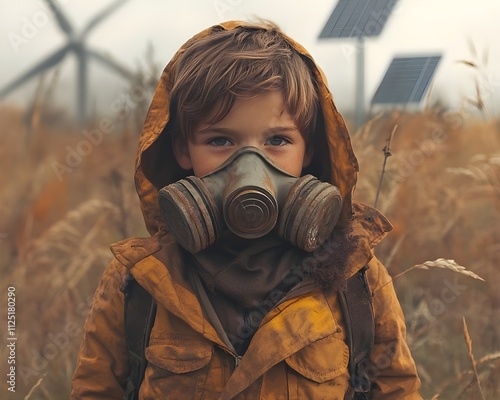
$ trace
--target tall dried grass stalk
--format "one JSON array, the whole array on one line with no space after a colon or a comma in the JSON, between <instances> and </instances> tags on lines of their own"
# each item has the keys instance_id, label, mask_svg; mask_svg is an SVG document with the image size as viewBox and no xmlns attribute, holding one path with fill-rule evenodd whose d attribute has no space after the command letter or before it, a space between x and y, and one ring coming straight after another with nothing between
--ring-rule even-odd
<instances>
[{"instance_id":1,"label":"tall dried grass stalk","mask_svg":"<svg viewBox=\"0 0 500 400\"><path fill-rule=\"evenodd\" d=\"M450 259L439 258L433 261L427 261L422 264L418 264L399 275L400 276L409 271L416 268L427 270L431 268L441 268L450 270L454 272L459 273L478 280L484 281L485 280L475 273L466 269L466 268L462 266L457 264L454 260Z\"/></svg>"},{"instance_id":2,"label":"tall dried grass stalk","mask_svg":"<svg viewBox=\"0 0 500 400\"><path fill-rule=\"evenodd\" d=\"M459 383L463 382L466 377L472 376L475 381L476 378L472 369L464 369L459 373L455 376L450 379L448 379L445 383L441 385L440 389L433 395L432 400L438 400L442 394L453 385ZM496 361L500 360L500 352L496 352L487 355L483 357L476 361L476 369L492 363ZM470 385L464 385L467 387L471 386Z\"/></svg>"},{"instance_id":3,"label":"tall dried grass stalk","mask_svg":"<svg viewBox=\"0 0 500 400\"><path fill-rule=\"evenodd\" d=\"M29 400L39 386L41 385L47 374L46 372L36 383L30 390L28 394L25 396L24 400Z\"/></svg>"},{"instance_id":4,"label":"tall dried grass stalk","mask_svg":"<svg viewBox=\"0 0 500 400\"><path fill-rule=\"evenodd\" d=\"M482 400L486 400L485 399L476 366L476 362L473 353L472 344L472 340L470 337L465 317L463 317L463 328L464 336L468 351L469 358L470 358L474 375L475 379L477 383L478 387Z\"/></svg>"},{"instance_id":5,"label":"tall dried grass stalk","mask_svg":"<svg viewBox=\"0 0 500 400\"><path fill-rule=\"evenodd\" d=\"M384 157L383 164L381 172L378 186L375 200L374 205L375 209L377 206L380 192L382 185L383 180L386 170L387 159L392 155L391 150L391 144L398 126L399 125L395 125L393 128L391 133L386 141L386 144L383 149Z\"/></svg>"},{"instance_id":6,"label":"tall dried grass stalk","mask_svg":"<svg viewBox=\"0 0 500 400\"><path fill-rule=\"evenodd\" d=\"M391 266L394 258L399 251L407 235L403 234L397 239L397 240L395 244L392 247L392 248L386 258L384 264L389 270Z\"/></svg>"},{"instance_id":7,"label":"tall dried grass stalk","mask_svg":"<svg viewBox=\"0 0 500 400\"><path fill-rule=\"evenodd\" d=\"M428 270L434 268L446 269L478 280L485 281L485 280L475 273L456 263L454 260L450 259L439 258L433 261L427 261L421 264L417 264L394 276L390 281L383 285L379 288L372 294L374 294L380 290L391 282L394 281L402 276L415 269L419 269Z\"/></svg>"},{"instance_id":8,"label":"tall dried grass stalk","mask_svg":"<svg viewBox=\"0 0 500 400\"><path fill-rule=\"evenodd\" d=\"M489 56L488 49L484 49L482 58L471 39L469 41L469 48L472 58L473 59L461 59L456 62L473 69L476 71L476 75L474 79L475 91L475 98L467 97L464 101L476 108L481 114L485 120L490 120L493 116L485 100L486 97L484 93L485 88L485 84L480 82L488 82L487 75Z\"/></svg>"}]
</instances>

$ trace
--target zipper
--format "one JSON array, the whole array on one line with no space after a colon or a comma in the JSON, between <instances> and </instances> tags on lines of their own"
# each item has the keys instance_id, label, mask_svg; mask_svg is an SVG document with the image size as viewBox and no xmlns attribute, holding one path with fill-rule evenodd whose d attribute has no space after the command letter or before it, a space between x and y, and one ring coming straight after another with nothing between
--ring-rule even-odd
<instances>
[{"instance_id":1,"label":"zipper","mask_svg":"<svg viewBox=\"0 0 500 400\"><path fill-rule=\"evenodd\" d=\"M217 345L215 345L229 355L234 359L234 363L235 369L239 365L241 361L243 356L238 355L231 350L229 348Z\"/></svg>"},{"instance_id":2,"label":"zipper","mask_svg":"<svg viewBox=\"0 0 500 400\"><path fill-rule=\"evenodd\" d=\"M241 361L242 357L242 356L232 354L235 359L235 369L237 368Z\"/></svg>"},{"instance_id":3,"label":"zipper","mask_svg":"<svg viewBox=\"0 0 500 400\"><path fill-rule=\"evenodd\" d=\"M244 326L245 332L252 331L253 329L253 327L251 325L250 317L249 316L249 312L248 308L244 308L242 313L243 315Z\"/></svg>"}]
</instances>

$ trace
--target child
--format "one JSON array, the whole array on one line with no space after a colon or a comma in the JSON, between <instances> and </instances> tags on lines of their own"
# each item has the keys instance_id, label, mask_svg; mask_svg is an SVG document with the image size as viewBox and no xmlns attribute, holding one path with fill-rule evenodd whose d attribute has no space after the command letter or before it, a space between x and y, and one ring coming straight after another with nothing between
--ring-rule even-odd
<instances>
[{"instance_id":1,"label":"child","mask_svg":"<svg viewBox=\"0 0 500 400\"><path fill-rule=\"evenodd\" d=\"M72 385L72 399L114 398L170 399L420 399L418 374L405 340L405 321L389 275L371 251L392 227L386 219L373 208L351 201L358 168L343 119L337 112L323 74L305 49L270 24L252 25L232 20L205 30L188 41L165 68L145 122L137 158L136 185L150 238L124 240L112 246L115 258L104 272L85 325L85 332ZM134 296L154 301L132 307ZM133 322L144 315L146 323ZM147 364L140 362L143 350Z\"/></svg>"}]
</instances>

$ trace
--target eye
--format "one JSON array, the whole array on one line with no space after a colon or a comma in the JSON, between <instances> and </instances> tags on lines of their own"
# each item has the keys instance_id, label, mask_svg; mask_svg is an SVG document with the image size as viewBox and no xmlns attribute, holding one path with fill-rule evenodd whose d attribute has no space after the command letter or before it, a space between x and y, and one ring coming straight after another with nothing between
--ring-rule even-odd
<instances>
[{"instance_id":1,"label":"eye","mask_svg":"<svg viewBox=\"0 0 500 400\"><path fill-rule=\"evenodd\" d=\"M280 136L271 136L267 141L268 144L272 146L283 146L290 143L290 141L288 138Z\"/></svg>"},{"instance_id":2,"label":"eye","mask_svg":"<svg viewBox=\"0 0 500 400\"><path fill-rule=\"evenodd\" d=\"M222 147L231 145L231 143L227 138L221 137L214 137L216 138L211 138L207 143L210 145L218 147Z\"/></svg>"}]
</instances>

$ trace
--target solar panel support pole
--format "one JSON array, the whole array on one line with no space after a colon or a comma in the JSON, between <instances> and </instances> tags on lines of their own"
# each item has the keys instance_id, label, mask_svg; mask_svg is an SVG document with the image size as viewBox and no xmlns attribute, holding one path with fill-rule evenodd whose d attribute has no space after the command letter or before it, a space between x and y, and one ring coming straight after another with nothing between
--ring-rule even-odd
<instances>
[{"instance_id":1,"label":"solar panel support pole","mask_svg":"<svg viewBox=\"0 0 500 400\"><path fill-rule=\"evenodd\" d=\"M359 129L363 125L365 116L365 56L364 39L361 35L357 37L356 52L356 79L355 120L356 125L355 129Z\"/></svg>"}]
</instances>

